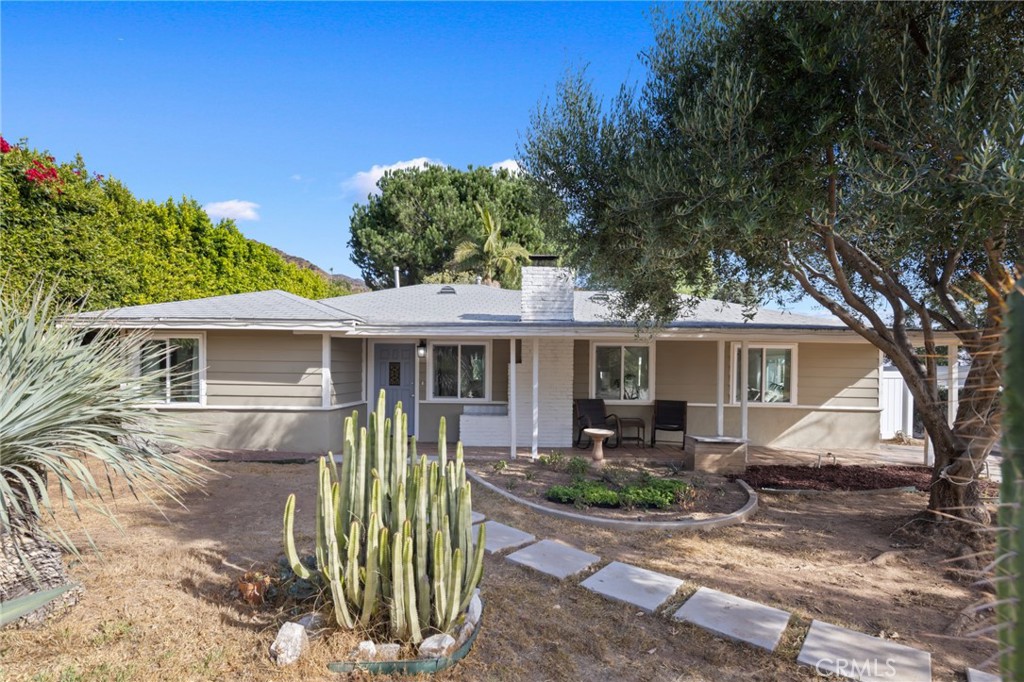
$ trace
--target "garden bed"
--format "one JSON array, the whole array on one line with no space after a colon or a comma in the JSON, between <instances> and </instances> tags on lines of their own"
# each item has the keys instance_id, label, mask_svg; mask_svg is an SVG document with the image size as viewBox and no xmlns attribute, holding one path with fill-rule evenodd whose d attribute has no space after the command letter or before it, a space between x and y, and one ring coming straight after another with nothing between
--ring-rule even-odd
<instances>
[{"instance_id":1,"label":"garden bed","mask_svg":"<svg viewBox=\"0 0 1024 682\"><path fill-rule=\"evenodd\" d=\"M737 511L747 502L748 495L739 484L722 476L703 473L685 472L668 466L637 462L607 464L601 469L590 469L588 459L555 455L534 461L521 459L513 461L481 462L472 467L473 472L489 483L526 500L549 508L586 514L604 518L634 521L668 522L707 519Z\"/></svg>"},{"instance_id":2,"label":"garden bed","mask_svg":"<svg viewBox=\"0 0 1024 682\"><path fill-rule=\"evenodd\" d=\"M781 490L844 491L848 492L911 488L924 492L929 490L933 470L928 467L887 465L883 466L870 466L830 464L819 467L796 465L750 465L742 476L730 475L732 479L741 478L755 488ZM983 481L983 485L992 485Z\"/></svg>"}]
</instances>

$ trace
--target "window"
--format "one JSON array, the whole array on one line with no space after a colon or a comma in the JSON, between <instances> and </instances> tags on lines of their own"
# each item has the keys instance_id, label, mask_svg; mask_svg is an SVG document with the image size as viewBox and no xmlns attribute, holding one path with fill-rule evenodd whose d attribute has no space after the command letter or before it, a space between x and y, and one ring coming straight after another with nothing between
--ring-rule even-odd
<instances>
[{"instance_id":1,"label":"window","mask_svg":"<svg viewBox=\"0 0 1024 682\"><path fill-rule=\"evenodd\" d=\"M603 345L595 347L593 397L611 400L622 400L649 401L651 393L651 371L650 350L648 346L636 346L618 345L612 346Z\"/></svg>"},{"instance_id":2,"label":"window","mask_svg":"<svg viewBox=\"0 0 1024 682\"><path fill-rule=\"evenodd\" d=\"M482 400L486 398L487 383L486 360L486 344L434 344L432 348L432 397L440 399L475 399Z\"/></svg>"},{"instance_id":3,"label":"window","mask_svg":"<svg viewBox=\"0 0 1024 682\"><path fill-rule=\"evenodd\" d=\"M148 339L143 344L143 360L141 372L153 378L153 398L158 402L169 403L188 403L197 404L201 402L200 379L200 336L183 336L179 337Z\"/></svg>"},{"instance_id":4,"label":"window","mask_svg":"<svg viewBox=\"0 0 1024 682\"><path fill-rule=\"evenodd\" d=\"M768 403L794 403L795 346L757 346L749 345L748 350L748 365L747 398L749 402ZM734 347L733 378L733 402L740 402L742 395L742 346L736 342Z\"/></svg>"}]
</instances>

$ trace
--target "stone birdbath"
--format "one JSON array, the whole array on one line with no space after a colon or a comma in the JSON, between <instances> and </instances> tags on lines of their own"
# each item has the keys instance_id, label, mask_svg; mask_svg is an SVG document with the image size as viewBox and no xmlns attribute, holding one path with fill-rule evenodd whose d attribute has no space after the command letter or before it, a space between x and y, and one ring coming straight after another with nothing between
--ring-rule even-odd
<instances>
[{"instance_id":1,"label":"stone birdbath","mask_svg":"<svg viewBox=\"0 0 1024 682\"><path fill-rule=\"evenodd\" d=\"M592 460L592 466L595 468L600 468L604 466L603 442L616 433L612 430L597 428L585 428L584 433L593 441Z\"/></svg>"}]
</instances>

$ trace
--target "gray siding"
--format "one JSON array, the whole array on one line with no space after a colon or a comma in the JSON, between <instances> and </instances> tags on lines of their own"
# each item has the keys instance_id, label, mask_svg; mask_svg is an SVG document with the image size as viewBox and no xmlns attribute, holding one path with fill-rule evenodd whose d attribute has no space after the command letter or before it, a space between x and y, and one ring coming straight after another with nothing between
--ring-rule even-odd
<instances>
[{"instance_id":1,"label":"gray siding","mask_svg":"<svg viewBox=\"0 0 1024 682\"><path fill-rule=\"evenodd\" d=\"M364 367L363 357L364 341L360 339L332 338L331 343L331 364L332 398L333 404L346 404L359 401L363 399L362 391L363 387Z\"/></svg>"},{"instance_id":2,"label":"gray siding","mask_svg":"<svg viewBox=\"0 0 1024 682\"><path fill-rule=\"evenodd\" d=\"M207 335L207 404L211 406L237 405L287 407L319 407L322 401L321 377L322 337L318 335L302 335L281 331L209 331Z\"/></svg>"}]
</instances>

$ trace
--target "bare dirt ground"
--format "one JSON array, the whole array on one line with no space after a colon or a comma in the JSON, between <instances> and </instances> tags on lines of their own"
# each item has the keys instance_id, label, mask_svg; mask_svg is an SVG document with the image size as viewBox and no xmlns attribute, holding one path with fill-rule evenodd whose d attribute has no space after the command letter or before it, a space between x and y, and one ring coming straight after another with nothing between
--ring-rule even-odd
<instances>
[{"instance_id":1,"label":"bare dirt ground","mask_svg":"<svg viewBox=\"0 0 1024 682\"><path fill-rule=\"evenodd\" d=\"M813 617L932 651L935 680L952 680L994 653L992 644L963 637L964 630L980 625L960 613L986 596L944 561L950 550L893 532L926 504L922 493L844 496L762 496L762 508L748 524L700 533L613 531L542 516L481 489L473 492L477 511L545 538L558 538L609 560L625 561L682 578L687 583L662 611L670 613L698 586L709 586L794 612L780 648L772 654L716 638L702 630L615 604L578 587L583 575L561 583L489 555L483 584L484 624L473 652L453 670L439 675L440 680L814 680L813 672L795 664L800 642ZM217 464L212 466L223 475L187 498L189 510L168 509L166 519L148 505L124 497L117 507L125 532L121 535L97 514L83 518L104 555L86 554L72 566L72 577L86 586L84 600L65 617L34 630L0 631L0 680L337 680L325 670L328 661L344 658L358 638L341 632L317 639L308 655L293 668L278 669L266 653L279 625L294 615L278 607L252 607L239 599L232 583L247 569L271 568L281 551L281 518L286 494L299 492L297 531L300 546L310 542L316 464Z\"/></svg>"},{"instance_id":2,"label":"bare dirt ground","mask_svg":"<svg viewBox=\"0 0 1024 682\"><path fill-rule=\"evenodd\" d=\"M609 463L601 470L590 469L585 476L587 480L610 481L613 487L636 481L642 475L684 481L691 486L681 503L664 510L653 508L588 508L586 513L606 518L654 521L700 520L736 511L748 501L748 495L739 484L717 475L676 471L663 464L636 462ZM563 504L547 500L545 494L551 486L572 484L573 476L563 467L556 467L524 459L514 461L500 460L499 467L493 462L470 463L471 470L492 484L530 501L550 508L568 511L577 511L572 504Z\"/></svg>"}]
</instances>

